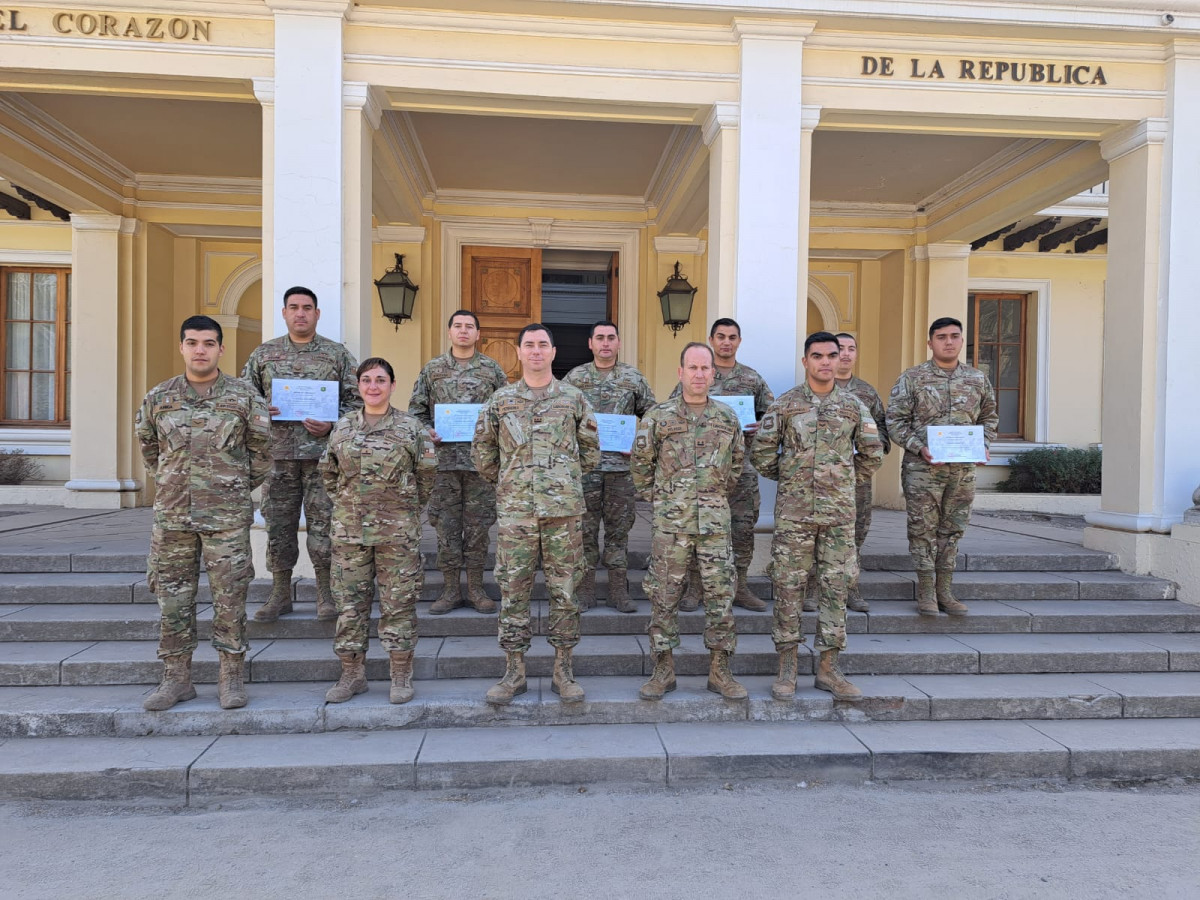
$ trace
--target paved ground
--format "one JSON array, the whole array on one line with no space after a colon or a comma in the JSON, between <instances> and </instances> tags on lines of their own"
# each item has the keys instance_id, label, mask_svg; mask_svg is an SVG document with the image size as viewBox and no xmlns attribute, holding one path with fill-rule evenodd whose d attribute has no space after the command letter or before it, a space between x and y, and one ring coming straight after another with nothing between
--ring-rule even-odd
<instances>
[{"instance_id":1,"label":"paved ground","mask_svg":"<svg viewBox=\"0 0 1200 900\"><path fill-rule=\"evenodd\" d=\"M823 898L1055 898L1195 898L1200 852L1200 785L1115 788L961 785L840 787L775 783L678 789L557 789L470 793L396 794L350 804L260 804L192 811L118 809L99 805L11 805L0 810L5 860L0 896L30 900L76 896L135 898L281 897L416 898L596 897L615 898L779 898L812 893Z\"/></svg>"}]
</instances>

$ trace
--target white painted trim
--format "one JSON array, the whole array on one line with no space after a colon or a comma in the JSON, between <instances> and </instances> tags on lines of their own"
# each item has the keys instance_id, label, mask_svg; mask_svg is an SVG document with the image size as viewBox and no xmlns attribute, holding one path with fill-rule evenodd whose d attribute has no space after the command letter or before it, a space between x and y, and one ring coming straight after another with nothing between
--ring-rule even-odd
<instances>
[{"instance_id":1,"label":"white painted trim","mask_svg":"<svg viewBox=\"0 0 1200 900\"><path fill-rule=\"evenodd\" d=\"M1049 441L1050 421L1050 376L1049 369L1050 351L1051 291L1052 281L1047 279L985 278L968 278L968 292L1021 292L1035 294L1037 298L1036 355L1037 362L1035 390L1035 422L1030 449Z\"/></svg>"},{"instance_id":2,"label":"white painted trim","mask_svg":"<svg viewBox=\"0 0 1200 900\"><path fill-rule=\"evenodd\" d=\"M703 141L700 129L677 125L673 129L649 181L645 196L645 203L661 211L671 203L681 187L681 180L703 149Z\"/></svg>"},{"instance_id":3,"label":"white painted trim","mask_svg":"<svg viewBox=\"0 0 1200 900\"><path fill-rule=\"evenodd\" d=\"M0 265L23 265L36 266L41 265L58 267L72 265L72 252L68 250L14 250L0 249ZM69 227L65 222L63 227Z\"/></svg>"},{"instance_id":4,"label":"white painted trim","mask_svg":"<svg viewBox=\"0 0 1200 900\"><path fill-rule=\"evenodd\" d=\"M71 215L70 225L73 231L87 231L117 233L122 227L124 219L120 216L101 213L75 213Z\"/></svg>"},{"instance_id":5,"label":"white painted trim","mask_svg":"<svg viewBox=\"0 0 1200 900\"><path fill-rule=\"evenodd\" d=\"M890 91L925 91L945 93L960 93L983 97L1009 93L1041 99L1049 97L1079 101L1081 88L1053 88L1042 85L1006 84L991 82L974 83L946 82L928 82L925 78L914 81L899 81L887 83L886 88ZM1118 89L1106 87L1088 88L1087 95L1089 99L1140 99L1161 100L1166 97L1166 91L1155 89ZM879 84L862 76L806 76L804 80L805 87L860 88L880 88Z\"/></svg>"},{"instance_id":6,"label":"white painted trim","mask_svg":"<svg viewBox=\"0 0 1200 900\"><path fill-rule=\"evenodd\" d=\"M134 176L135 187L141 191L157 191L175 193L246 194L262 195L262 179L255 177L182 176L163 174L147 174L139 173Z\"/></svg>"},{"instance_id":7,"label":"white painted trim","mask_svg":"<svg viewBox=\"0 0 1200 900\"><path fill-rule=\"evenodd\" d=\"M392 225L376 226L373 232L373 241L377 243L405 243L422 244L425 239L427 230L424 226Z\"/></svg>"},{"instance_id":8,"label":"white painted trim","mask_svg":"<svg viewBox=\"0 0 1200 900\"><path fill-rule=\"evenodd\" d=\"M66 482L65 487L68 491L87 492L120 492L137 491L141 489L140 483L132 479L73 479Z\"/></svg>"},{"instance_id":9,"label":"white painted trim","mask_svg":"<svg viewBox=\"0 0 1200 900\"><path fill-rule=\"evenodd\" d=\"M647 212L647 202L644 197L625 195L596 195L569 193L539 193L493 190L437 189L435 195L436 202L448 205L491 208L504 207L551 209L596 210L615 212Z\"/></svg>"},{"instance_id":10,"label":"white painted trim","mask_svg":"<svg viewBox=\"0 0 1200 900\"><path fill-rule=\"evenodd\" d=\"M1114 134L1100 141L1100 151L1103 158L1110 164L1118 159L1147 145L1164 143L1169 131L1169 118L1148 118L1120 130Z\"/></svg>"},{"instance_id":11,"label":"white painted trim","mask_svg":"<svg viewBox=\"0 0 1200 900\"><path fill-rule=\"evenodd\" d=\"M189 223L177 224L169 223L155 223L176 237L206 240L233 240L237 241L252 240L262 241L262 229L258 226L215 225Z\"/></svg>"},{"instance_id":12,"label":"white painted trim","mask_svg":"<svg viewBox=\"0 0 1200 900\"><path fill-rule=\"evenodd\" d=\"M684 236L659 236L654 238L654 246L657 253L668 254L676 253L702 255L705 251L707 242L696 237Z\"/></svg>"},{"instance_id":13,"label":"white painted trim","mask_svg":"<svg viewBox=\"0 0 1200 900\"><path fill-rule=\"evenodd\" d=\"M1028 58L1062 60L1066 62L1098 62L1102 64L1119 61L1140 62L1161 62L1164 58L1164 48L1161 44L1104 43L1102 59L1095 56L1095 44L1052 40L1037 40L1036 57L1031 55L1031 42L975 35L971 40L972 52L978 58ZM870 37L871 53L911 56L958 54L964 48L961 36L905 34L897 36L875 31ZM860 53L863 49L863 38L860 32L837 32L819 31L806 40L805 49L840 50Z\"/></svg>"},{"instance_id":14,"label":"white painted trim","mask_svg":"<svg viewBox=\"0 0 1200 900\"><path fill-rule=\"evenodd\" d=\"M659 81L712 83L735 83L740 79L736 73L720 73L682 70L618 67L578 66L509 61L453 59L356 53L346 53L345 63L398 67L491 72L560 76L596 76L614 78Z\"/></svg>"},{"instance_id":15,"label":"white painted trim","mask_svg":"<svg viewBox=\"0 0 1200 900\"><path fill-rule=\"evenodd\" d=\"M703 140L706 146L710 146L722 129L734 129L739 127L740 115L740 104L732 102L717 102L712 105L702 125L701 131Z\"/></svg>"},{"instance_id":16,"label":"white painted trim","mask_svg":"<svg viewBox=\"0 0 1200 900\"><path fill-rule=\"evenodd\" d=\"M1122 531L1139 533L1152 532L1169 534L1172 527L1183 522L1183 514L1172 516L1154 516L1146 514L1133 514L1107 511L1102 509L1085 515L1085 521L1090 525Z\"/></svg>"},{"instance_id":17,"label":"white painted trim","mask_svg":"<svg viewBox=\"0 0 1200 900\"><path fill-rule=\"evenodd\" d=\"M0 427L0 450L11 451L18 450L29 456L70 456L70 428Z\"/></svg>"},{"instance_id":18,"label":"white painted trim","mask_svg":"<svg viewBox=\"0 0 1200 900\"><path fill-rule=\"evenodd\" d=\"M639 319L640 226L636 224L600 222L552 222L548 246L555 248L588 250L617 251L620 255L618 306L623 339L619 357L621 361L637 366ZM441 234L441 317L444 321L461 306L462 248L468 245L519 247L534 247L534 228L529 220L467 217L443 217L438 220ZM448 349L444 332L439 353Z\"/></svg>"},{"instance_id":19,"label":"white painted trim","mask_svg":"<svg viewBox=\"0 0 1200 900\"><path fill-rule=\"evenodd\" d=\"M827 218L910 219L917 215L917 205L908 203L896 203L853 201L814 201L810 206L811 216Z\"/></svg>"},{"instance_id":20,"label":"white painted trim","mask_svg":"<svg viewBox=\"0 0 1200 900\"><path fill-rule=\"evenodd\" d=\"M221 309L221 315L237 317L237 308L241 298L247 289L262 279L263 265L262 259L257 257L248 260L236 268L225 278L217 292L216 305ZM206 254L206 258L211 254Z\"/></svg>"},{"instance_id":21,"label":"white painted trim","mask_svg":"<svg viewBox=\"0 0 1200 900\"><path fill-rule=\"evenodd\" d=\"M913 246L909 251L909 258L916 261L935 260L958 260L967 259L971 253L970 243L962 243L946 242Z\"/></svg>"}]
</instances>

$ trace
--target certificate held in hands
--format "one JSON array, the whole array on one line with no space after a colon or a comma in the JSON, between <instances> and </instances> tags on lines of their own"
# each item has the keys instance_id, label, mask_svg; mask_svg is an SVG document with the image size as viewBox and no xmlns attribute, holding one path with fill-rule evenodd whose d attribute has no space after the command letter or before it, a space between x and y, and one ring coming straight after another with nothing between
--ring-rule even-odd
<instances>
[{"instance_id":1,"label":"certificate held in hands","mask_svg":"<svg viewBox=\"0 0 1200 900\"><path fill-rule=\"evenodd\" d=\"M279 414L272 417L274 421L301 421L308 419L324 422L336 422L339 418L339 382L331 380L287 379L273 378L271 385L271 405L280 410Z\"/></svg>"},{"instance_id":2,"label":"certificate held in hands","mask_svg":"<svg viewBox=\"0 0 1200 900\"><path fill-rule=\"evenodd\" d=\"M630 415L602 414L598 413L594 415L597 422L600 447L602 451L615 451L627 454L631 452L637 428L638 420L636 416Z\"/></svg>"},{"instance_id":3,"label":"certificate held in hands","mask_svg":"<svg viewBox=\"0 0 1200 900\"><path fill-rule=\"evenodd\" d=\"M977 425L958 426L940 425L929 425L927 429L927 446L934 463L983 463L987 461L984 437L984 427Z\"/></svg>"},{"instance_id":4,"label":"certificate held in hands","mask_svg":"<svg viewBox=\"0 0 1200 900\"><path fill-rule=\"evenodd\" d=\"M434 428L441 442L446 443L464 442L469 443L473 440L476 423L483 404L434 404Z\"/></svg>"},{"instance_id":5,"label":"certificate held in hands","mask_svg":"<svg viewBox=\"0 0 1200 900\"><path fill-rule=\"evenodd\" d=\"M744 429L754 424L757 420L755 412L755 404L753 395L718 395L712 394L712 399L722 402L732 407L738 418L740 426Z\"/></svg>"}]
</instances>

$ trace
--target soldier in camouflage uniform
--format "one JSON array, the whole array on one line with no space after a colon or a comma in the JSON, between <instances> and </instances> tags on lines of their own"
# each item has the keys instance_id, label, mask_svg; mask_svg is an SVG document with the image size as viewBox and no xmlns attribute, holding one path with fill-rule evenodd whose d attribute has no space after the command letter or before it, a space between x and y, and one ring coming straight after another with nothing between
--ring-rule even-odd
<instances>
[{"instance_id":1,"label":"soldier in camouflage uniform","mask_svg":"<svg viewBox=\"0 0 1200 900\"><path fill-rule=\"evenodd\" d=\"M261 507L268 534L267 564L274 581L269 601L255 613L255 621L270 622L292 611L292 573L299 554L297 536L302 505L307 527L306 547L314 568L317 585L317 619L330 621L337 615L330 588L330 521L332 506L322 484L317 466L334 423L307 419L303 421L273 421L271 427L272 471L262 490ZM343 416L361 405L355 385L355 359L343 345L317 334L316 328L320 315L315 294L306 287L292 287L284 295L283 315L289 334L260 344L251 354L241 373L270 405L273 378L334 381L339 383L339 415ZM270 406L272 416L278 415L278 408Z\"/></svg>"},{"instance_id":2,"label":"soldier in camouflage uniform","mask_svg":"<svg viewBox=\"0 0 1200 900\"><path fill-rule=\"evenodd\" d=\"M423 423L389 405L395 386L393 366L377 356L364 361L357 370L357 385L365 406L338 420L319 465L325 488L333 503L332 542L332 586L339 613L333 647L342 664L341 678L326 694L327 702L343 702L367 690L365 663L372 601L378 584L380 611L379 638L390 657L390 703L405 703L413 698L413 656L418 637L416 607L423 585L423 568L420 551L421 511L429 498L436 476L437 454Z\"/></svg>"},{"instance_id":3,"label":"soldier in camouflage uniform","mask_svg":"<svg viewBox=\"0 0 1200 900\"><path fill-rule=\"evenodd\" d=\"M927 446L927 428L932 425L979 425L984 431L985 449L995 440L999 421L995 392L986 374L957 360L964 340L960 321L947 317L934 320L928 332L932 359L904 371L890 393L886 423L892 439L905 449L902 471L902 485L906 501L909 548L918 580L918 609L921 614L936 616L940 609L951 615L967 615L967 607L953 596L952 585L958 543L968 523L975 491L975 463L944 464L934 461Z\"/></svg>"},{"instance_id":4,"label":"soldier in camouflage uniform","mask_svg":"<svg viewBox=\"0 0 1200 900\"><path fill-rule=\"evenodd\" d=\"M496 519L495 486L479 476L471 461L471 442L443 442L433 427L436 404L483 403L508 380L500 364L477 349L479 333L478 317L469 310L458 310L451 316L448 327L451 351L430 361L416 379L407 410L428 428L438 451L438 473L428 517L436 529L438 545L438 565L443 575L443 592L430 608L430 613L438 616L462 605L461 570L466 564L469 602L480 613L494 613L496 604L485 592L483 580L490 530Z\"/></svg>"},{"instance_id":5,"label":"soldier in camouflage uniform","mask_svg":"<svg viewBox=\"0 0 1200 900\"><path fill-rule=\"evenodd\" d=\"M604 525L604 564L608 572L608 605L621 612L636 613L636 607L629 595L627 577L627 550L628 536L636 517L634 493L628 452L604 451L598 468L584 476L583 486L586 509L583 521L584 547L586 567L578 594L581 610L595 605L596 568L599 561L599 535L601 519ZM593 354L593 362L576 367L566 375L564 382L581 389L596 413L642 417L656 402L647 380L635 367L617 361L620 339L616 325L609 320L592 325L589 347Z\"/></svg>"},{"instance_id":6,"label":"soldier in camouflage uniform","mask_svg":"<svg viewBox=\"0 0 1200 900\"><path fill-rule=\"evenodd\" d=\"M221 374L217 364L224 350L221 325L207 316L194 316L184 321L179 334L186 372L154 387L145 398L136 417L136 433L147 473L155 482L154 516L147 580L161 610L161 639L157 656L164 661L163 681L144 703L146 710L163 710L197 695L191 681L191 657L197 645L196 600L201 558L208 573L213 605L213 644L220 653L219 698L223 709L246 705L242 663L248 648L245 633L245 597L253 575L249 531L253 516L251 493L270 472L268 407L247 382Z\"/></svg>"},{"instance_id":7,"label":"soldier in camouflage uniform","mask_svg":"<svg viewBox=\"0 0 1200 900\"><path fill-rule=\"evenodd\" d=\"M878 433L885 456L890 450L890 440L887 433L884 406L876 390L867 382L853 374L857 353L857 342L853 335L843 332L836 335L841 349L835 371L835 379L838 387L855 395L868 409L878 429ZM861 550L868 534L872 518L873 494L872 479L861 479L856 483L855 502L855 533L856 555L861 573ZM849 586L846 604L848 610L865 613L869 611L869 604L861 595L857 574ZM817 612L815 569L810 575L803 608L805 612Z\"/></svg>"},{"instance_id":8,"label":"soldier in camouflage uniform","mask_svg":"<svg viewBox=\"0 0 1200 900\"><path fill-rule=\"evenodd\" d=\"M566 702L582 701L585 693L573 676L572 649L579 641L579 609L575 594L583 564L581 517L583 513L582 475L600 463L597 424L589 403L580 390L555 380L550 367L556 353L551 332L536 322L523 328L518 338L518 354L524 374L521 380L495 392L480 413L473 442L473 460L480 475L497 485L498 535L495 572L501 589L499 642L507 657L505 677L487 692L487 702L504 706L526 690L524 655L530 647L530 599L539 552L550 598L548 640L556 651L551 688Z\"/></svg>"},{"instance_id":9,"label":"soldier in camouflage uniform","mask_svg":"<svg viewBox=\"0 0 1200 900\"><path fill-rule=\"evenodd\" d=\"M749 461L749 448L758 425L757 421L744 429L746 457L743 472L729 498L732 526L732 541L737 570L737 585L734 604L753 611L766 611L767 604L749 591L747 577L754 550L754 531L760 508L760 495L758 477ZM736 357L742 339L738 323L732 319L722 318L715 321L710 330L709 342L715 355L716 365L711 394L715 396L753 396L756 416L760 421L774 397L762 376L753 369L737 362ZM681 609L694 610L699 602L699 585L694 564L689 573L689 579ZM671 396L678 396L681 389L677 386Z\"/></svg>"},{"instance_id":10,"label":"soldier in camouflage uniform","mask_svg":"<svg viewBox=\"0 0 1200 900\"><path fill-rule=\"evenodd\" d=\"M672 649L679 647L678 616L683 585L691 560L697 560L705 605L705 645L710 651L708 689L728 699L745 699L747 690L733 678L729 664L737 642L732 611L737 573L731 541L730 493L743 470L744 448L738 417L729 406L707 396L713 381L713 352L705 344L689 343L683 350L679 372L681 394L651 409L641 422L634 444L631 469L637 496L653 503L651 559L645 585L651 601L650 639L655 665L650 679L639 689L641 699L659 700L676 686Z\"/></svg>"},{"instance_id":11,"label":"soldier in camouflage uniform","mask_svg":"<svg viewBox=\"0 0 1200 900\"><path fill-rule=\"evenodd\" d=\"M857 580L858 564L853 528L855 485L869 479L884 460L877 426L866 407L855 395L836 384L834 371L840 350L836 336L819 331L806 338L804 360L806 381L782 395L769 409L754 440L751 452L753 465L763 476L778 481L772 554L772 575L775 593L773 640L779 654L779 675L771 690L777 700L795 698L799 644L803 642L800 610L810 569L815 565L820 597L816 647L821 655L814 686L832 693L837 700L859 700L862 692L843 677L837 666L838 653L845 649L846 598L849 585Z\"/></svg>"}]
</instances>

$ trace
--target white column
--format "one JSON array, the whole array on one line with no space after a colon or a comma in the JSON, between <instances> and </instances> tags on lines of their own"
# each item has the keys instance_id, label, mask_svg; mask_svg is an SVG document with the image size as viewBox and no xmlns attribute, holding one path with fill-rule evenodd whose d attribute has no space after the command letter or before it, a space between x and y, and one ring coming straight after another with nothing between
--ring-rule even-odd
<instances>
[{"instance_id":1,"label":"white column","mask_svg":"<svg viewBox=\"0 0 1200 900\"><path fill-rule=\"evenodd\" d=\"M271 305L274 335L285 333L281 313L282 292L294 284L306 285L317 294L322 312L320 332L336 341L343 338L342 303L343 281L343 23L349 0L267 0L275 14L273 176L272 192L263 202L272 204L273 295Z\"/></svg>"},{"instance_id":2,"label":"white column","mask_svg":"<svg viewBox=\"0 0 1200 900\"><path fill-rule=\"evenodd\" d=\"M794 386L798 364L797 339L806 293L797 282L801 271L801 176L805 117L801 101L803 44L813 27L740 19L734 20L740 43L740 100L739 104L735 316L742 329L746 360L759 370L777 395Z\"/></svg>"},{"instance_id":3,"label":"white column","mask_svg":"<svg viewBox=\"0 0 1200 900\"><path fill-rule=\"evenodd\" d=\"M709 202L707 296L707 328L718 318L734 316L737 265L738 171L738 106L731 103L714 104L703 126L702 134L709 151Z\"/></svg>"},{"instance_id":4,"label":"white column","mask_svg":"<svg viewBox=\"0 0 1200 900\"><path fill-rule=\"evenodd\" d=\"M73 305L72 311L71 452L70 479L66 484L69 506L87 508L117 508L134 505L139 484L132 476L133 412L141 397L131 398L130 369L132 314L132 292L130 262L132 238L138 221L105 214L76 214L71 217Z\"/></svg>"},{"instance_id":5,"label":"white column","mask_svg":"<svg viewBox=\"0 0 1200 900\"><path fill-rule=\"evenodd\" d=\"M372 262L372 154L374 134L381 122L382 108L373 88L364 83L346 83L343 87L344 122L343 169L344 198L343 203L343 233L344 239L342 313L342 340L357 360L371 356L371 332L373 281L371 268Z\"/></svg>"},{"instance_id":6,"label":"white column","mask_svg":"<svg viewBox=\"0 0 1200 900\"><path fill-rule=\"evenodd\" d=\"M1131 532L1149 531L1160 510L1155 490L1162 450L1163 429L1159 364L1166 359L1159 349L1166 336L1159 319L1160 255L1168 243L1160 228L1163 211L1163 156L1167 125L1164 119L1143 120L1101 143L1101 152L1109 163L1109 241L1104 313L1102 396L1103 479L1101 511L1087 515L1088 523Z\"/></svg>"}]
</instances>

